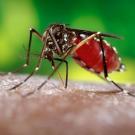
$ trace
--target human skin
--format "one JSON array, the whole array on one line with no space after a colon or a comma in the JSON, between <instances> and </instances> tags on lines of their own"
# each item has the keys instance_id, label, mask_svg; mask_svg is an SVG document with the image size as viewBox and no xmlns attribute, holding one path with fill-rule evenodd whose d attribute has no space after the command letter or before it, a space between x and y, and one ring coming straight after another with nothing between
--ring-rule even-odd
<instances>
[{"instance_id":1,"label":"human skin","mask_svg":"<svg viewBox=\"0 0 135 135\"><path fill-rule=\"evenodd\" d=\"M89 83L79 82L74 82L70 81L67 89L64 89L60 81L51 80L39 91L31 93L39 84L45 80L45 77L34 76L28 81L20 87L12 91L6 90L21 81L26 75L15 76L17 75L8 75L6 76L0 76L0 134L3 135L91 135L108 135L120 134L124 135L131 134L135 134L135 98L125 94L121 92L117 92L117 88L112 85L104 84ZM135 90L135 85L123 85L124 88Z\"/></svg>"}]
</instances>

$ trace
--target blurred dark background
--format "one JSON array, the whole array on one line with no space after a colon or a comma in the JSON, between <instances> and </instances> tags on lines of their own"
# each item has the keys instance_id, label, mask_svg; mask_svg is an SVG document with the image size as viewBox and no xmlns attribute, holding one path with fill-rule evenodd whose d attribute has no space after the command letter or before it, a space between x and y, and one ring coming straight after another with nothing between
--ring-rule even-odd
<instances>
[{"instance_id":1,"label":"blurred dark background","mask_svg":"<svg viewBox=\"0 0 135 135\"><path fill-rule=\"evenodd\" d=\"M86 1L78 0L31 0L24 0L20 1L16 0L0 0L0 72L7 72L12 71L24 63L28 43L29 35L29 28L32 27L38 30L42 34L48 26L53 23L62 23L69 24L70 27L75 28L98 31L115 34L123 37L123 40L107 39L112 45L116 47L122 59L125 64L127 69L125 73L120 73L116 72L111 75L112 78L119 82L135 82L134 72L135 62L135 34L134 30L135 20L135 2L128 0L115 0L111 1L105 0L84 0ZM99 80L96 76L88 72L81 68L70 58L68 58L69 64L69 73L70 79L83 80ZM43 44L35 37L33 38L32 47L33 45L32 52L35 53L39 53ZM50 65L47 61L43 61L42 66L38 74L44 75L50 73L51 71ZM31 66L25 70L21 73L28 73L33 70L36 63L37 58L33 55L31 57ZM60 71L64 77L65 68L63 64Z\"/></svg>"}]
</instances>

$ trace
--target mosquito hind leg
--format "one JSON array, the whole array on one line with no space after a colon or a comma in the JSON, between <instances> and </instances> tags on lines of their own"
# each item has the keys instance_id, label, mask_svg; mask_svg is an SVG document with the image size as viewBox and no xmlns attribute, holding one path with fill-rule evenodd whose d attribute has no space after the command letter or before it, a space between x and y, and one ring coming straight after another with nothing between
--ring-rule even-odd
<instances>
[{"instance_id":1,"label":"mosquito hind leg","mask_svg":"<svg viewBox=\"0 0 135 135\"><path fill-rule=\"evenodd\" d=\"M109 77L107 69L106 59L103 46L103 40L101 35L99 34L101 33L97 33L97 37L98 37L100 41L100 45L102 53L103 63L104 75L104 79L109 82L110 82L114 85L121 91L128 94L129 95L135 97L135 95L134 95L128 91L124 89L115 82L110 78Z\"/></svg>"}]
</instances>

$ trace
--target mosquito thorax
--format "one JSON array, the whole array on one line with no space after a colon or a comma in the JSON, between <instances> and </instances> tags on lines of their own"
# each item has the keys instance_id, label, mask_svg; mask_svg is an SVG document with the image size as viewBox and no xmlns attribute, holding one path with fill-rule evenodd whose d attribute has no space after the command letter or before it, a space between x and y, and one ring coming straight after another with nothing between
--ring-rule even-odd
<instances>
[{"instance_id":1,"label":"mosquito thorax","mask_svg":"<svg viewBox=\"0 0 135 135\"><path fill-rule=\"evenodd\" d=\"M73 45L70 43L72 38L73 34L66 30L66 28L64 24L54 24L50 26L48 30L51 32L55 39L60 49L61 53L62 54L59 54L57 49L56 46L56 45L52 39L52 38L49 33L46 32L48 31L45 31L42 38L43 42L46 42L46 45L50 53L50 50L54 53L58 55L62 55L67 52L67 50ZM47 39L44 38L47 37Z\"/></svg>"}]
</instances>

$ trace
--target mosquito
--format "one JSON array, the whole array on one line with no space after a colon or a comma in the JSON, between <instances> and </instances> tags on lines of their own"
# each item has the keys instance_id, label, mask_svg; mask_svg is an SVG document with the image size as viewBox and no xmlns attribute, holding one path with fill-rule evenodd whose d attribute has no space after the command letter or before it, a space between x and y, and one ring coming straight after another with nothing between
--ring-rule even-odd
<instances>
[{"instance_id":1,"label":"mosquito","mask_svg":"<svg viewBox=\"0 0 135 135\"><path fill-rule=\"evenodd\" d=\"M66 69L65 82L65 88L67 88L68 84L68 63L66 59L70 55L80 66L89 71L94 73L106 81L111 83L117 87L120 91L125 92L129 95L134 96L133 94L128 91L124 89L114 81L110 79L109 75L108 74L114 71L123 71L125 68L124 64L121 63L121 58L119 57L117 52L115 48L110 45L104 38L105 37L113 38L115 39L119 39L121 38L117 36L112 34L109 34L93 31L84 30L76 29L68 27L64 24L51 24L45 31L42 36L37 30L33 29L35 28L30 28L29 44L28 45L26 60L25 64L23 64L19 70L28 67L30 62L30 56L31 48L32 36L34 35L39 38L43 44L36 66L32 72L21 82L17 84L8 90L12 90L15 89L20 86L30 78L40 69L41 63L44 59L46 59L50 62L53 69L53 70L46 80L39 85L37 89L38 90L42 88L47 82L56 72L62 64L65 64ZM60 62L56 65L56 61Z\"/></svg>"}]
</instances>

